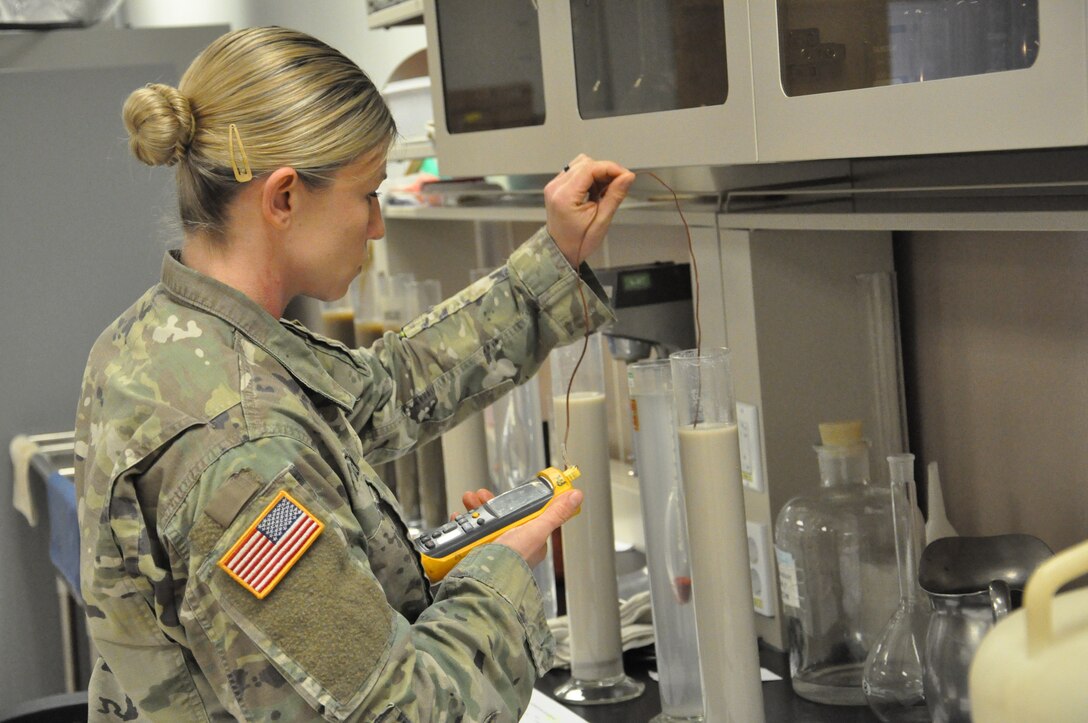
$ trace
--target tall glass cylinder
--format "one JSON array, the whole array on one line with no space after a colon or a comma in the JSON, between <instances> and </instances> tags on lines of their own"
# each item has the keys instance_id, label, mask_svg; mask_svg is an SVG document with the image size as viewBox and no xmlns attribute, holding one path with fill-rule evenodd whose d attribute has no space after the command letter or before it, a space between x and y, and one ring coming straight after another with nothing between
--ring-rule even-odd
<instances>
[{"instance_id":1,"label":"tall glass cylinder","mask_svg":"<svg viewBox=\"0 0 1088 723\"><path fill-rule=\"evenodd\" d=\"M585 493L580 514L562 526L562 540L566 602L570 633L572 678L554 692L559 700L583 705L611 703L634 698L642 693L644 685L626 676L623 665L613 523L602 336L595 334L589 339L582 359L583 344L578 342L552 351L550 356L555 424L559 450L552 462L555 466L577 465L581 472L577 485Z\"/></svg>"},{"instance_id":2,"label":"tall glass cylinder","mask_svg":"<svg viewBox=\"0 0 1088 723\"><path fill-rule=\"evenodd\" d=\"M650 723L674 723L704 720L694 608L691 596L691 573L688 552L687 528L680 477L680 467L672 389L671 364L666 358L632 364L627 369L631 404L633 436L645 535L660 696L662 712Z\"/></svg>"},{"instance_id":3,"label":"tall glass cylinder","mask_svg":"<svg viewBox=\"0 0 1088 723\"><path fill-rule=\"evenodd\" d=\"M498 473L495 482L496 492L501 493L536 479L536 475L547 466L545 453L543 420L540 399L540 387L538 378L534 377L492 404L496 426L494 457L497 461ZM543 597L545 614L551 619L558 615L557 585L551 541L549 538L545 559L532 570Z\"/></svg>"},{"instance_id":4,"label":"tall glass cylinder","mask_svg":"<svg viewBox=\"0 0 1088 723\"><path fill-rule=\"evenodd\" d=\"M355 347L354 315L352 300L360 283L358 276L350 285L348 293L336 300L321 302L322 333L326 336L341 342L350 348Z\"/></svg>"},{"instance_id":5,"label":"tall glass cylinder","mask_svg":"<svg viewBox=\"0 0 1088 723\"><path fill-rule=\"evenodd\" d=\"M439 526L448 520L446 513L447 508L441 440L437 439L418 445L415 453L418 484L420 518L425 529ZM419 281L412 280L407 283L408 318L413 319L426 313L442 301L441 283L436 279L427 279Z\"/></svg>"},{"instance_id":6,"label":"tall glass cylinder","mask_svg":"<svg viewBox=\"0 0 1088 723\"><path fill-rule=\"evenodd\" d=\"M764 721L764 714L750 573L737 424L729 351L722 348L703 351L687 350L670 355L683 491L688 529L699 656L706 721Z\"/></svg>"},{"instance_id":7,"label":"tall glass cylinder","mask_svg":"<svg viewBox=\"0 0 1088 723\"><path fill-rule=\"evenodd\" d=\"M924 693L924 666L922 657L931 610L929 599L924 599L918 581L918 559L916 552L914 513L916 498L913 469L915 455L907 453L888 456L890 475L892 514L898 566L900 597L899 604L865 663L863 685L868 705L883 723L927 723L931 720Z\"/></svg>"},{"instance_id":8,"label":"tall glass cylinder","mask_svg":"<svg viewBox=\"0 0 1088 723\"><path fill-rule=\"evenodd\" d=\"M464 511L461 500L464 493L482 488L494 489L489 463L489 453L484 410L472 415L444 434L442 439L443 461L446 490L447 516ZM469 274L471 283L490 273L490 268L471 270Z\"/></svg>"},{"instance_id":9,"label":"tall glass cylinder","mask_svg":"<svg viewBox=\"0 0 1088 723\"><path fill-rule=\"evenodd\" d=\"M491 487L483 412L477 412L446 432L442 437L443 466L446 494L446 516L464 511L461 499L465 492Z\"/></svg>"},{"instance_id":10,"label":"tall glass cylinder","mask_svg":"<svg viewBox=\"0 0 1088 723\"><path fill-rule=\"evenodd\" d=\"M418 470L415 453L409 452L393 461L395 485L394 491L402 510L406 523L410 526L418 528L422 526L420 503ZM409 286L414 280L414 274L406 272L394 274L388 279L388 291L382 298L383 320L387 331L399 331L410 319L408 306Z\"/></svg>"},{"instance_id":11,"label":"tall glass cylinder","mask_svg":"<svg viewBox=\"0 0 1088 723\"><path fill-rule=\"evenodd\" d=\"M382 319L382 309L380 301L381 290L378 286L389 277L379 275L375 268L371 267L360 276L352 298L354 314L355 346L368 348L381 337L385 329Z\"/></svg>"},{"instance_id":12,"label":"tall glass cylinder","mask_svg":"<svg viewBox=\"0 0 1088 723\"><path fill-rule=\"evenodd\" d=\"M904 452L908 445L899 317L895 274L890 272L874 272L856 275L864 307L869 348L869 362L873 395L872 407L875 424L873 435L873 450L877 459ZM879 471L875 479L885 481L884 472Z\"/></svg>"}]
</instances>

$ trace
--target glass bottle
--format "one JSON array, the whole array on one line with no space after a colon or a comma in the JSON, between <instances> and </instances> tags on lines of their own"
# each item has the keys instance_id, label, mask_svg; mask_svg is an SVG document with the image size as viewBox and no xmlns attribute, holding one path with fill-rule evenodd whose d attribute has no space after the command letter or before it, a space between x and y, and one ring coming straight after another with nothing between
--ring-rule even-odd
<instances>
[{"instance_id":1,"label":"glass bottle","mask_svg":"<svg viewBox=\"0 0 1088 723\"><path fill-rule=\"evenodd\" d=\"M924 696L924 667L922 657L931 610L928 600L923 598L918 582L918 562L913 511L916 507L916 494L913 471L914 455L908 453L889 456L893 525L895 531L899 586L899 604L866 662L863 679L864 690L869 706L884 723L923 723L931 720Z\"/></svg>"},{"instance_id":2,"label":"glass bottle","mask_svg":"<svg viewBox=\"0 0 1088 723\"><path fill-rule=\"evenodd\" d=\"M775 528L776 553L793 689L798 695L814 702L839 705L866 705L861 679L865 661L897 605L898 593L895 539L891 524L891 500L889 488L870 485L869 443L863 439L860 421L819 424L821 444L816 447L822 485L815 494L799 496L786 503L778 515Z\"/></svg>"}]
</instances>

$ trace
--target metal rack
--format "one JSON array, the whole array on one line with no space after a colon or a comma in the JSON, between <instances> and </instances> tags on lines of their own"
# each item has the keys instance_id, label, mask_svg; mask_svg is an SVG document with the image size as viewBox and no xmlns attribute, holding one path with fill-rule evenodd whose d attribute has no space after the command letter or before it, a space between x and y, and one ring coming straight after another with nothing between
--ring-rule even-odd
<instances>
[{"instance_id":1,"label":"metal rack","mask_svg":"<svg viewBox=\"0 0 1088 723\"><path fill-rule=\"evenodd\" d=\"M55 472L71 478L74 473L74 466L58 467L53 463L58 456L65 455L70 462L74 451L74 432L70 432L51 433L27 436L27 439L39 447L31 460L31 465L44 478Z\"/></svg>"},{"instance_id":2,"label":"metal rack","mask_svg":"<svg viewBox=\"0 0 1088 723\"><path fill-rule=\"evenodd\" d=\"M81 610L83 603L77 580L69 580L54 561L56 586L60 615L63 661L66 691L70 693L78 690L80 679L80 647L76 636L77 618L82 615ZM27 435L23 438L35 446L27 465L37 476L41 485L48 488L51 477L57 474L71 480L74 474L74 431ZM56 524L57 520L52 511L50 515L50 525ZM56 532L50 529L51 536ZM13 466L17 461L13 458Z\"/></svg>"}]
</instances>

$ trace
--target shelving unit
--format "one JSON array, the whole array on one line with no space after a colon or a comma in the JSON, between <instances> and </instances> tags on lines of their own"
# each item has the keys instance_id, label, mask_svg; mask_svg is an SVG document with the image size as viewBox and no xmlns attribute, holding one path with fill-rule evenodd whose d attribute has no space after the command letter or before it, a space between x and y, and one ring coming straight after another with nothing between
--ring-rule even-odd
<instances>
[{"instance_id":1,"label":"shelving unit","mask_svg":"<svg viewBox=\"0 0 1088 723\"><path fill-rule=\"evenodd\" d=\"M545 208L542 201L539 206L488 205L472 206L429 206L385 205L381 211L386 219L435 221L528 222L544 222L546 218ZM680 226L681 223L671 202L654 202L628 199L616 214L615 225L636 224L668 226ZM715 226L715 208L707 205L691 205L684 208L685 218L690 226Z\"/></svg>"},{"instance_id":2,"label":"shelving unit","mask_svg":"<svg viewBox=\"0 0 1088 723\"><path fill-rule=\"evenodd\" d=\"M392 161L403 160L411 160L427 158L435 155L435 149L433 140L428 139L414 140L398 141L391 149L387 158Z\"/></svg>"},{"instance_id":3,"label":"shelving unit","mask_svg":"<svg viewBox=\"0 0 1088 723\"><path fill-rule=\"evenodd\" d=\"M404 0L397 4L377 11L373 11L368 14L368 25L370 29L388 28L399 25L410 24L423 24L423 0Z\"/></svg>"}]
</instances>

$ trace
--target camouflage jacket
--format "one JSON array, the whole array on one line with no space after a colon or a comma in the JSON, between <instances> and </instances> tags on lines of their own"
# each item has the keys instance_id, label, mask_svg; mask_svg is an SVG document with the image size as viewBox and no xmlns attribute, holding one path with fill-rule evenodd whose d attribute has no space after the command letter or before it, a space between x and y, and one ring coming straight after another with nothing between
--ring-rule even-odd
<instances>
[{"instance_id":1,"label":"camouflage jacket","mask_svg":"<svg viewBox=\"0 0 1088 723\"><path fill-rule=\"evenodd\" d=\"M89 629L100 656L92 675L89 694L91 720L218 720L513 721L521 717L536 677L550 668L553 646L532 574L520 557L504 545L486 545L473 552L432 592L427 585L396 501L372 468L442 433L533 374L551 348L582 337L585 319L578 278L542 228L504 266L368 349L351 350L291 322L276 321L246 296L183 266L172 253L165 258L162 279L101 335L90 355L77 416L77 483L82 541L81 574ZM281 547L261 563L275 578L258 580L230 560L251 545L280 545L281 523L301 517L311 526L294 548ZM595 278L585 273L591 327L610 317Z\"/></svg>"}]
</instances>

